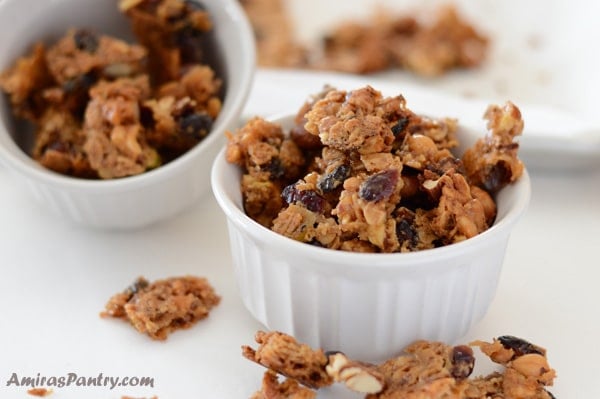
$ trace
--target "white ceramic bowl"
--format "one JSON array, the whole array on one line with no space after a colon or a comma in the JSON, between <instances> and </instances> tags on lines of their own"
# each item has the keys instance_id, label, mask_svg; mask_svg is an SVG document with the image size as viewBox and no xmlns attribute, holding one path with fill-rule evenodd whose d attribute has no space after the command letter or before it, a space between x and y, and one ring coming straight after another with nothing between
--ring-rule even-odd
<instances>
[{"instance_id":1,"label":"white ceramic bowl","mask_svg":"<svg viewBox=\"0 0 600 399\"><path fill-rule=\"evenodd\" d=\"M242 300L252 315L269 329L283 331L310 345L328 350L340 350L361 360L380 360L388 358L416 339L429 339L453 342L462 336L484 316L495 294L510 232L527 207L530 196L530 181L527 172L514 184L504 188L497 197L498 215L493 226L481 234L462 242L444 247L412 253L392 254L363 254L331 250L301 243L280 235L258 224L244 213L240 188L241 171L238 166L226 163L224 149L217 157L213 166L211 181L214 195L227 218L234 269ZM476 133L460 129L458 138L467 146L476 139ZM292 116L272 120L279 123L287 130L292 124Z\"/></svg>"},{"instance_id":2,"label":"white ceramic bowl","mask_svg":"<svg viewBox=\"0 0 600 399\"><path fill-rule=\"evenodd\" d=\"M224 131L235 127L251 87L255 66L255 50L251 28L237 0L202 0L214 22L214 43L219 53L221 68L216 69L225 82L225 96L222 109L209 135L194 148L170 163L140 175L108 181L86 180L61 175L45 169L28 156L13 139L17 127L14 122L5 97L0 98L0 160L15 173L16 181L28 186L39 201L61 216L83 225L100 228L122 229L140 227L169 217L188 207L209 190L211 166L215 156L224 143ZM58 0L48 1L26 0L2 0L0 4L0 70L4 70L31 48L32 44L40 40L51 42L63 35L69 27L83 27L124 38L132 39L128 21L119 11L116 0Z\"/></svg>"}]
</instances>

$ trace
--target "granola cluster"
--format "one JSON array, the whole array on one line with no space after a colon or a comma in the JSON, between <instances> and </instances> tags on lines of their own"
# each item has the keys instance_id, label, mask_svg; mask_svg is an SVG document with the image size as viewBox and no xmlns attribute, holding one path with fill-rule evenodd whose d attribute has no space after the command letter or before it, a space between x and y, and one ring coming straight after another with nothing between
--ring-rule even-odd
<instances>
[{"instance_id":1,"label":"granola cluster","mask_svg":"<svg viewBox=\"0 0 600 399\"><path fill-rule=\"evenodd\" d=\"M199 3L180 0L120 0L119 7L129 17L140 44L131 44L116 38L85 29L71 29L60 39L49 47L41 42L35 45L31 53L21 58L0 76L0 88L9 95L14 115L35 125L35 136L31 156L44 166L56 172L76 177L110 179L140 174L168 162L191 148L207 135L221 108L221 81L207 64L207 54L203 53L203 43L212 27L210 16Z\"/></svg>"},{"instance_id":2,"label":"granola cluster","mask_svg":"<svg viewBox=\"0 0 600 399\"><path fill-rule=\"evenodd\" d=\"M360 252L406 252L433 248L465 240L491 227L496 215L495 194L504 186L517 180L523 172L523 166L517 155L518 143L513 140L522 133L523 123L518 108L511 103L500 106L491 105L485 115L490 133L480 140L459 159L450 151L458 145L456 120L448 118L437 120L418 115L408 109L403 96L385 97L368 85L352 91L338 90L328 87L302 106L295 119L295 124L287 136L279 125L256 117L234 133L230 133L226 155L227 161L239 165L244 171L241 186L245 212L253 219L276 232L295 240L328 248Z\"/></svg>"},{"instance_id":3,"label":"granola cluster","mask_svg":"<svg viewBox=\"0 0 600 399\"><path fill-rule=\"evenodd\" d=\"M366 74L397 68L409 70L419 75L428 77L439 76L453 69L478 67L484 61L489 45L487 37L462 18L455 7L448 5L439 8L427 19L408 14L395 16L390 10L379 10L367 21L341 21L325 34L317 48L311 50L296 40L291 19L282 0L240 0L254 28L257 41L259 64L268 67L290 67L340 71L350 73Z\"/></svg>"},{"instance_id":4,"label":"granola cluster","mask_svg":"<svg viewBox=\"0 0 600 399\"><path fill-rule=\"evenodd\" d=\"M156 340L165 340L170 333L176 330L189 328L198 321L207 318L212 308L219 304L220 299L206 278L186 276L184 277L175 277L156 281L151 283L142 277L138 278L132 285L109 299L101 316L119 318L126 320L133 325L136 330L147 335Z\"/></svg>"},{"instance_id":5,"label":"granola cluster","mask_svg":"<svg viewBox=\"0 0 600 399\"><path fill-rule=\"evenodd\" d=\"M261 332L256 333L257 350L247 346L242 347L242 356L267 368L260 390L253 394L250 399L312 399L316 397L316 390L340 382L351 390L365 395L366 399L426 398L431 399L555 399L545 387L552 386L556 373L548 363L545 349L513 336L501 336L490 342L478 341L465 345L450 346L440 342L420 340L410 345L399 355L379 364L374 364L350 359L340 352L324 352L320 349L313 349L280 332ZM472 347L477 347L494 362L503 366L503 370L484 376L470 377L476 364ZM278 375L285 377L283 382L279 382Z\"/></svg>"}]
</instances>

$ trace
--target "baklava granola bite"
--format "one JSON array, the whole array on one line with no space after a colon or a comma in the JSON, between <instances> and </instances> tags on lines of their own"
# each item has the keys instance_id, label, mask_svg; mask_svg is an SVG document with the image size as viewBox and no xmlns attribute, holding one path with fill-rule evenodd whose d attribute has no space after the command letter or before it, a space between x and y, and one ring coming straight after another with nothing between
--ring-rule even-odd
<instances>
[{"instance_id":1,"label":"baklava granola bite","mask_svg":"<svg viewBox=\"0 0 600 399\"><path fill-rule=\"evenodd\" d=\"M219 304L220 299L206 278L186 276L158 280L151 283L142 277L138 278L132 285L122 292L114 295L107 303L101 317L108 317L121 318L130 322L136 330L147 335L156 340L165 340L170 333L176 330L189 328L197 322L208 317L212 308Z\"/></svg>"},{"instance_id":2,"label":"baklava granola bite","mask_svg":"<svg viewBox=\"0 0 600 399\"><path fill-rule=\"evenodd\" d=\"M223 82L209 64L208 35L213 27L209 13L198 2L175 0L122 0L119 4L122 11L129 16L134 30L141 44L134 44L84 28L73 28L48 48L42 43L36 44L30 54L23 57L0 76L0 87L9 95L14 114L33 123L36 131L31 152L34 159L53 171L76 177L108 179L137 175L167 163L194 147L211 131L213 123L221 111Z\"/></svg>"},{"instance_id":3,"label":"baklava granola bite","mask_svg":"<svg viewBox=\"0 0 600 399\"><path fill-rule=\"evenodd\" d=\"M468 345L448 345L442 342L419 340L406 347L403 352L379 364L372 364L349 358L343 353L334 351L328 352L314 349L296 341L292 336L275 332L257 332L257 340L261 345L256 351L243 346L243 356L268 368L265 374L261 390L254 394L250 399L292 399L315 398L316 392L300 386L304 385L316 390L334 383L341 383L354 392L365 394L365 399L480 399L493 398L516 399L555 399L546 388L553 385L557 372L549 366L545 349L514 336L501 336L491 342L476 341ZM477 347L493 361L503 366L503 370L480 376L472 377L476 361L472 347ZM324 385L310 385L305 377L307 372L317 375L327 375L328 383ZM278 383L277 374L287 377L283 383ZM320 358L315 362L315 354ZM292 371L302 369L302 373Z\"/></svg>"},{"instance_id":4,"label":"baklava granola bite","mask_svg":"<svg viewBox=\"0 0 600 399\"><path fill-rule=\"evenodd\" d=\"M385 97L371 86L350 91L338 90L328 87L302 106L288 135L277 125L256 117L229 137L226 160L242 167L241 190L246 213L260 223L278 233L298 241L329 248L358 252L406 252L438 247L462 241L481 233L492 225L496 216L495 194L504 186L517 180L523 174L523 166L517 155L518 145L514 138L522 133L523 123L517 107L510 102L503 106L491 106L485 114L491 134L479 140L460 160L452 151L458 146L457 134L458 122L452 118L433 119L418 115L408 108L403 96Z\"/></svg>"}]
</instances>

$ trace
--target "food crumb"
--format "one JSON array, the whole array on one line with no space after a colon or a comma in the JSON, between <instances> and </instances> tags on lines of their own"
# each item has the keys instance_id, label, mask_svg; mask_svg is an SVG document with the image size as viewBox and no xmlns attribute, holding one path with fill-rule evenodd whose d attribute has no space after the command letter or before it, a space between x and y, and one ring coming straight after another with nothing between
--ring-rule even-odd
<instances>
[{"instance_id":1,"label":"food crumb","mask_svg":"<svg viewBox=\"0 0 600 399\"><path fill-rule=\"evenodd\" d=\"M45 397L51 395L53 392L53 390L41 387L38 387L30 389L26 392L30 395L40 397Z\"/></svg>"},{"instance_id":2,"label":"food crumb","mask_svg":"<svg viewBox=\"0 0 600 399\"><path fill-rule=\"evenodd\" d=\"M165 340L170 333L176 330L189 328L197 322L207 317L213 307L219 304L221 298L216 293L206 278L191 276L185 276L158 280L152 283L141 276L130 286L122 292L112 296L107 303L101 317L121 318L131 323L138 332L143 333L156 340Z\"/></svg>"}]
</instances>

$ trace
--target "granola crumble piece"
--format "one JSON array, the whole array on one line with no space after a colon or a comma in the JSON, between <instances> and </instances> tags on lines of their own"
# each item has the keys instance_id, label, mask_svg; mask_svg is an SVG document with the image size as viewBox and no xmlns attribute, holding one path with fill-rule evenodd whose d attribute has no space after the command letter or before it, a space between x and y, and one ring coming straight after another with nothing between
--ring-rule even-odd
<instances>
[{"instance_id":1,"label":"granola crumble piece","mask_svg":"<svg viewBox=\"0 0 600 399\"><path fill-rule=\"evenodd\" d=\"M215 77L214 71L208 66L197 65L188 69L179 80L166 83L158 88L157 97L144 102L142 111L147 111L142 120L147 130L146 135L148 142L160 152L167 161L177 157L192 148L208 134L221 109L220 89L222 84L221 80Z\"/></svg>"},{"instance_id":2,"label":"granola crumble piece","mask_svg":"<svg viewBox=\"0 0 600 399\"><path fill-rule=\"evenodd\" d=\"M213 121L217 117L221 109L222 103L220 97L220 91L223 83L221 79L217 78L214 71L209 66L203 65L195 65L184 72L179 79L163 84L158 90L158 97L173 97L178 100L188 98L192 100L196 111L206 113Z\"/></svg>"},{"instance_id":3,"label":"granola crumble piece","mask_svg":"<svg viewBox=\"0 0 600 399\"><path fill-rule=\"evenodd\" d=\"M469 68L478 66L484 60L488 45L488 39L466 22L462 20L454 6L446 6L439 9L434 24L419 29L410 40L393 52L397 63L423 76L438 76L453 68Z\"/></svg>"},{"instance_id":4,"label":"granola crumble piece","mask_svg":"<svg viewBox=\"0 0 600 399\"><path fill-rule=\"evenodd\" d=\"M85 141L85 135L82 129L81 123L74 118L71 114L52 109L48 109L40 119L35 138L34 147L32 153L33 158L44 166L56 172L78 177L91 178L97 177L96 172L92 168L83 149Z\"/></svg>"},{"instance_id":5,"label":"granola crumble piece","mask_svg":"<svg viewBox=\"0 0 600 399\"><path fill-rule=\"evenodd\" d=\"M244 209L249 216L262 225L266 227L271 227L273 221L277 216L283 206L283 201L281 197L281 188L275 183L270 180L266 172L261 174L246 174L242 176L241 187Z\"/></svg>"},{"instance_id":6,"label":"granola crumble piece","mask_svg":"<svg viewBox=\"0 0 600 399\"><path fill-rule=\"evenodd\" d=\"M48 49L46 58L48 67L54 78L64 89L75 83L84 76L89 76L95 79L110 79L130 77L143 73L147 54L142 46L130 44L118 39L86 30L80 29L72 29L61 39Z\"/></svg>"},{"instance_id":7,"label":"granola crumble piece","mask_svg":"<svg viewBox=\"0 0 600 399\"><path fill-rule=\"evenodd\" d=\"M484 61L488 46L488 39L460 16L454 6L446 6L438 9L434 20L430 23L418 19L416 15L391 15L390 10L377 10L368 21L343 21L323 37L323 55L313 57L312 68L334 70L352 73L366 74L394 68L404 68L425 77L434 77L456 68L470 68L478 66Z\"/></svg>"},{"instance_id":8,"label":"granola crumble piece","mask_svg":"<svg viewBox=\"0 0 600 399\"><path fill-rule=\"evenodd\" d=\"M13 66L5 71L0 76L0 87L9 95L12 111L16 116L35 121L42 115L46 107L46 103L40 93L46 88L53 84L53 79L48 69L45 61L46 55L46 51L43 44L39 43L34 46L31 55L20 57Z\"/></svg>"},{"instance_id":9,"label":"granola crumble piece","mask_svg":"<svg viewBox=\"0 0 600 399\"><path fill-rule=\"evenodd\" d=\"M257 58L258 65L265 67L306 67L308 62L308 50L294 38L294 30L290 16L286 8L285 2L281 0L239 0L252 26L257 46Z\"/></svg>"},{"instance_id":10,"label":"granola crumble piece","mask_svg":"<svg viewBox=\"0 0 600 399\"><path fill-rule=\"evenodd\" d=\"M379 366L379 371L385 376L386 388L379 393L368 395L366 399L421 398L460 398L467 385L465 381L471 373L475 360L471 349L463 346L452 347L439 342L425 341L417 341L406 348L403 354L388 360Z\"/></svg>"},{"instance_id":11,"label":"granola crumble piece","mask_svg":"<svg viewBox=\"0 0 600 399\"><path fill-rule=\"evenodd\" d=\"M508 184L513 183L523 174L524 166L517 156L519 145L514 139L522 134L524 123L519 109L512 102L508 102L501 107L496 105L489 106L484 115L490 134L484 138L477 141L474 146L468 149L463 156L463 162L469 181L491 193L495 193Z\"/></svg>"},{"instance_id":12,"label":"granola crumble piece","mask_svg":"<svg viewBox=\"0 0 600 399\"><path fill-rule=\"evenodd\" d=\"M152 75L161 83L179 79L181 68L187 65L206 62L203 50L203 43L206 33L212 29L213 25L209 14L197 3L192 1L172 0L143 0L137 1L121 0L119 5L121 10L130 18L133 30L140 43L148 49L149 67Z\"/></svg>"},{"instance_id":13,"label":"granola crumble piece","mask_svg":"<svg viewBox=\"0 0 600 399\"><path fill-rule=\"evenodd\" d=\"M312 399L316 398L316 393L312 390L302 386L294 379L288 379L279 383L277 374L271 370L267 370L263 377L261 390L253 394L249 399Z\"/></svg>"},{"instance_id":14,"label":"granola crumble piece","mask_svg":"<svg viewBox=\"0 0 600 399\"><path fill-rule=\"evenodd\" d=\"M242 346L242 353L244 357L278 373L288 378L293 379L310 388L316 389L331 385L333 382L332 378L328 375L325 369L328 362L327 355L321 350L315 350L304 344L298 342L291 336L277 331L269 332L258 331L254 337L259 346L256 350L248 346Z\"/></svg>"},{"instance_id":15,"label":"granola crumble piece","mask_svg":"<svg viewBox=\"0 0 600 399\"><path fill-rule=\"evenodd\" d=\"M306 161L301 150L291 139L285 137L280 126L257 117L252 119L244 126L233 133L228 132L228 142L226 152L227 161L242 166L244 173L241 185L244 207L247 213L264 226L270 227L271 223L283 206L281 196L282 188L299 177L303 172Z\"/></svg>"},{"instance_id":16,"label":"granola crumble piece","mask_svg":"<svg viewBox=\"0 0 600 399\"><path fill-rule=\"evenodd\" d=\"M428 213L431 231L446 244L461 241L475 236L488 228L485 208L481 202L471 194L470 188L464 176L451 170L436 180L427 180L423 184L431 190L439 190L439 201L437 207Z\"/></svg>"},{"instance_id":17,"label":"granola crumble piece","mask_svg":"<svg viewBox=\"0 0 600 399\"><path fill-rule=\"evenodd\" d=\"M140 123L140 110L139 103L147 98L149 94L149 86L147 76L142 76L134 79L124 78L111 82L101 81L90 90L90 100L85 113L84 128L86 135L84 150L93 169L97 171L99 176L104 179L129 176L139 174L160 164L160 157L154 148L150 147L146 140L143 127Z\"/></svg>"},{"instance_id":18,"label":"granola crumble piece","mask_svg":"<svg viewBox=\"0 0 600 399\"><path fill-rule=\"evenodd\" d=\"M381 93L369 86L349 92L335 90L328 92L324 98L316 102L311 109L305 116L307 120L305 127L308 132L319 136L323 144L342 151L356 151L362 154L368 154L389 151L394 140L394 135L391 128L394 122L398 119L404 99L400 96L389 99L384 99Z\"/></svg>"},{"instance_id":19,"label":"granola crumble piece","mask_svg":"<svg viewBox=\"0 0 600 399\"><path fill-rule=\"evenodd\" d=\"M160 280L150 283L143 278L139 278L129 287L124 291L113 296L105 306L105 311L100 315L126 319L141 333L144 333L156 340L165 340L170 333L178 329L185 329L190 327L198 321L206 318L213 307L219 304L220 298L209 283L207 279L193 276L187 276Z\"/></svg>"},{"instance_id":20,"label":"granola crumble piece","mask_svg":"<svg viewBox=\"0 0 600 399\"><path fill-rule=\"evenodd\" d=\"M473 399L494 398L517 399L554 399L553 395L546 390L546 386L552 386L556 373L548 364L544 349L513 336L502 336L490 343L477 340L469 345L450 346L440 342L421 340L415 342L404 349L403 353L377 365L350 359L340 352L323 352L298 343L290 336L277 332L265 332L259 331L256 336L257 343L261 344L257 350L243 345L243 356L268 368L263 380L262 390L255 393L251 399L278 399L314 397L312 391L299 391L299 383L317 389L338 382L343 383L351 390L367 394L365 399L419 399L428 398L451 399ZM475 357L471 346L477 346L487 355L504 366L504 370L481 376L471 377L475 366ZM283 383L278 382L276 372L289 378Z\"/></svg>"},{"instance_id":21,"label":"granola crumble piece","mask_svg":"<svg viewBox=\"0 0 600 399\"><path fill-rule=\"evenodd\" d=\"M505 366L504 374L497 376L495 383L496 389L508 399L552 399L553 397L545 388L552 385L557 373L548 363L545 349L519 338L511 336L501 336L491 342L477 341L470 344L479 347L482 352L488 356L495 362ZM481 380L474 385L482 385Z\"/></svg>"},{"instance_id":22,"label":"granola crumble piece","mask_svg":"<svg viewBox=\"0 0 600 399\"><path fill-rule=\"evenodd\" d=\"M386 43L390 36L388 18L382 14L375 15L373 25L351 21L343 21L330 32L325 35L322 40L323 50L323 57L316 60L313 67L317 69L333 70L350 73L366 74L381 71L392 67L392 59L386 51Z\"/></svg>"}]
</instances>

